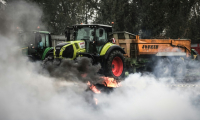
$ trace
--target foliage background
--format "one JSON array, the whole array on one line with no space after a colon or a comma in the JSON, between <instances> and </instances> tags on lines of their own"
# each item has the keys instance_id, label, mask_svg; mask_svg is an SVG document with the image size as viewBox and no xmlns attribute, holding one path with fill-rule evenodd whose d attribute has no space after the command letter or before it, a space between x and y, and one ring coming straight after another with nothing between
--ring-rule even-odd
<instances>
[{"instance_id":1,"label":"foliage background","mask_svg":"<svg viewBox=\"0 0 200 120\"><path fill-rule=\"evenodd\" d=\"M115 31L127 31L135 34L139 34L143 38L175 38L187 38L192 40L192 43L200 43L200 0L144 0L25 0L28 1L33 2L41 7L43 11L41 18L43 25L45 22L46 29L56 34L63 34L66 27L75 24L85 23L85 24L89 23L106 24L111 25L111 22L115 22L113 26ZM6 0L7 4L13 1L21 1L19 0Z\"/></svg>"}]
</instances>

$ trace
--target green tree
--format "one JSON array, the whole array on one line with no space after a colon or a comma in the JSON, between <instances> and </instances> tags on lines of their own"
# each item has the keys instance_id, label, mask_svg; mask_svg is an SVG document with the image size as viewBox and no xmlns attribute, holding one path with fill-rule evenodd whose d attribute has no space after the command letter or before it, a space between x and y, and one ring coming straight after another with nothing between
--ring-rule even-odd
<instances>
[{"instance_id":1,"label":"green tree","mask_svg":"<svg viewBox=\"0 0 200 120\"><path fill-rule=\"evenodd\" d=\"M199 19L200 12L199 8L200 2L199 0L162 0L164 1L156 0L25 0L28 1L34 2L42 8L43 12L41 25L45 23L46 29L51 31L56 34L61 34L65 31L66 27L75 24L86 23L90 22L94 23L111 25L111 22L115 22L113 26L115 31L126 31L137 34L138 34L139 30L142 38L147 38L158 37L162 35L168 38L187 38L192 39L192 41L198 42L200 35L200 27L199 29L200 21L200 17ZM21 0L7 0L8 4L13 1L23 1ZM21 23L25 26L26 24Z\"/></svg>"},{"instance_id":2,"label":"green tree","mask_svg":"<svg viewBox=\"0 0 200 120\"><path fill-rule=\"evenodd\" d=\"M44 23L46 23L47 29L51 31L56 34L62 34L65 30L67 26L70 26L74 24L87 23L88 19L91 19L93 14L94 14L94 9L96 6L95 2L97 2L97 0L56 0L31 0L36 3L42 8L44 13L42 17L43 24Z\"/></svg>"},{"instance_id":3,"label":"green tree","mask_svg":"<svg viewBox=\"0 0 200 120\"><path fill-rule=\"evenodd\" d=\"M148 38L161 35L160 34L164 29L166 24L165 15L166 15L165 11L165 7L164 7L166 3L164 2L166 1L152 0L140 0L138 1L139 13L140 13L138 17L139 17L141 23L140 24L140 29L142 32L141 37L144 38Z\"/></svg>"},{"instance_id":4,"label":"green tree","mask_svg":"<svg viewBox=\"0 0 200 120\"><path fill-rule=\"evenodd\" d=\"M192 43L200 43L200 26L199 28L200 24L200 8L199 4L200 6L200 1L197 0L197 2L196 0L191 8L191 11L188 23L188 28L185 30L184 35L185 36L189 38L190 39L192 39Z\"/></svg>"},{"instance_id":5,"label":"green tree","mask_svg":"<svg viewBox=\"0 0 200 120\"><path fill-rule=\"evenodd\" d=\"M125 31L134 32L138 31L135 26L136 26L137 20L136 9L137 9L135 4L129 0L101 0L99 3L99 8L97 11L98 17L97 17L95 22L97 23L110 24L111 26L111 22L114 22L114 24L113 26L115 31Z\"/></svg>"},{"instance_id":6,"label":"green tree","mask_svg":"<svg viewBox=\"0 0 200 120\"><path fill-rule=\"evenodd\" d=\"M190 16L191 12L191 8L194 3L194 0L186 0L182 1L178 0L172 0L168 2L166 6L168 7L167 11L167 15L166 18L167 22L166 31L167 29L166 36L167 36L171 38L183 38L187 37L185 33L188 29Z\"/></svg>"}]
</instances>

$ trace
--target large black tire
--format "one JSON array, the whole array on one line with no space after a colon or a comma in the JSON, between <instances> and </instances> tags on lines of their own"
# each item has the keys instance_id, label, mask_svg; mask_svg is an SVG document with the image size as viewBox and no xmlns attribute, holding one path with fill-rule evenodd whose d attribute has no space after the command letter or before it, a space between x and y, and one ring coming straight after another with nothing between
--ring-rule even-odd
<instances>
[{"instance_id":1,"label":"large black tire","mask_svg":"<svg viewBox=\"0 0 200 120\"><path fill-rule=\"evenodd\" d=\"M42 64L43 68L49 69L47 68L50 67L53 65L53 59L54 61L53 55L50 55L48 56L44 59Z\"/></svg>"},{"instance_id":2,"label":"large black tire","mask_svg":"<svg viewBox=\"0 0 200 120\"><path fill-rule=\"evenodd\" d=\"M107 76L112 77L117 80L120 80L124 78L125 74L124 68L125 66L124 62L124 58L123 54L119 51L117 50L113 50L115 51L111 51L113 52L111 53L106 61L106 67L105 65L106 69L106 72Z\"/></svg>"}]
</instances>

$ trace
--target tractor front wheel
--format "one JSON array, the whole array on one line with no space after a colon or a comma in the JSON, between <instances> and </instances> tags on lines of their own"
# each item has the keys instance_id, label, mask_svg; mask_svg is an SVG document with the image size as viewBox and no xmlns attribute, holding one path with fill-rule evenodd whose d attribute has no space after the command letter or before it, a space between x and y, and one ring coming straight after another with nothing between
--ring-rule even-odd
<instances>
[{"instance_id":1,"label":"tractor front wheel","mask_svg":"<svg viewBox=\"0 0 200 120\"><path fill-rule=\"evenodd\" d=\"M43 68L48 68L48 67L53 65L53 61L54 61L53 55L50 55L48 56L44 59L42 64Z\"/></svg>"},{"instance_id":2,"label":"tractor front wheel","mask_svg":"<svg viewBox=\"0 0 200 120\"><path fill-rule=\"evenodd\" d=\"M109 55L108 60L107 58L106 71L107 75L116 79L121 79L123 78L125 74L124 69L124 64L125 66L124 61L124 57L122 53L120 51L116 50L114 51Z\"/></svg>"}]
</instances>

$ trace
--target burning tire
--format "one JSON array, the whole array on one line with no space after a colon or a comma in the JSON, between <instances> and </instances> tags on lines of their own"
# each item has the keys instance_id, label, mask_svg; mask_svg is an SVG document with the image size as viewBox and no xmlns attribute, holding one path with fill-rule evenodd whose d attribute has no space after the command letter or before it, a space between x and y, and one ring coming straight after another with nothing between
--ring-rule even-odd
<instances>
[{"instance_id":1,"label":"burning tire","mask_svg":"<svg viewBox=\"0 0 200 120\"><path fill-rule=\"evenodd\" d=\"M124 61L124 57L122 53L120 51L116 50L112 52L109 56L107 60L106 69L107 75L116 79L118 79L123 78L125 74L124 71L124 64L125 66Z\"/></svg>"}]
</instances>

